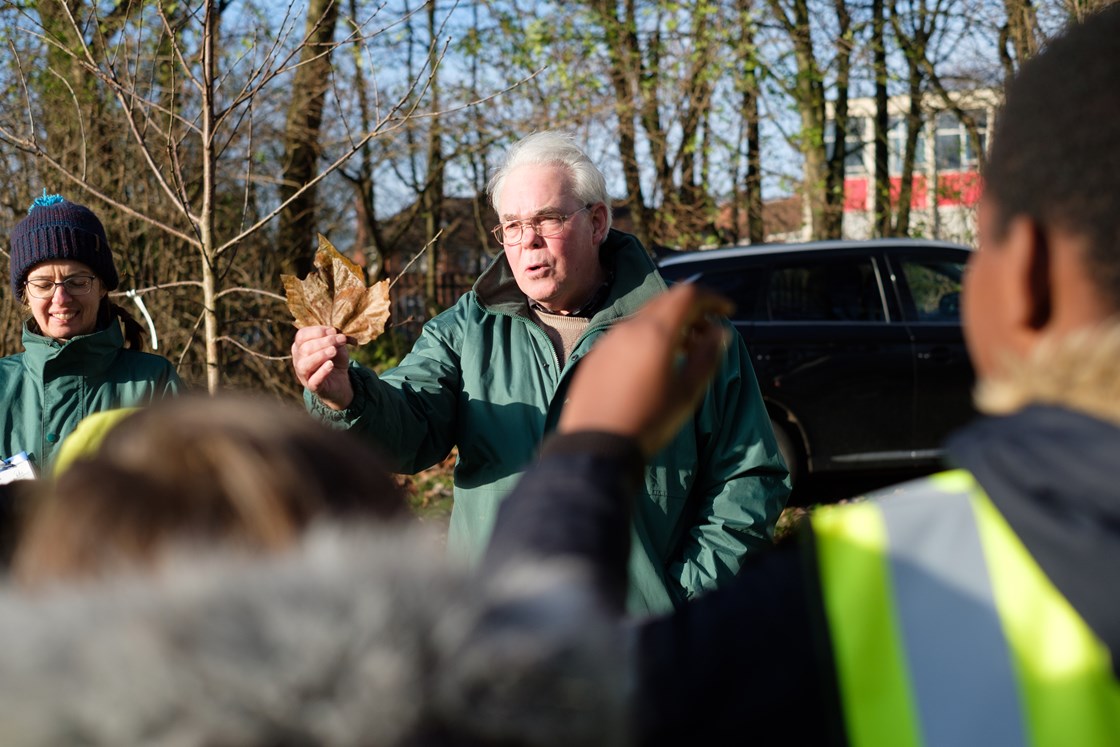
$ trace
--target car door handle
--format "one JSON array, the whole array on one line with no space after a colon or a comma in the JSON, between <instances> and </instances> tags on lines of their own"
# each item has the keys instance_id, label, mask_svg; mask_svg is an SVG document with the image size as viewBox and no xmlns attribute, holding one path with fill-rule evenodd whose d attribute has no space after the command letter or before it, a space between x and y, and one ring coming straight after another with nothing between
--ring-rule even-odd
<instances>
[{"instance_id":1,"label":"car door handle","mask_svg":"<svg viewBox=\"0 0 1120 747\"><path fill-rule=\"evenodd\" d=\"M764 353L755 354L755 361L779 364L784 364L788 362L790 355L788 350L783 348L777 348Z\"/></svg>"},{"instance_id":2,"label":"car door handle","mask_svg":"<svg viewBox=\"0 0 1120 747\"><path fill-rule=\"evenodd\" d=\"M952 350L947 347L939 346L931 349L919 352L917 356L920 360L927 360L931 362L948 362L954 358L954 354Z\"/></svg>"}]
</instances>

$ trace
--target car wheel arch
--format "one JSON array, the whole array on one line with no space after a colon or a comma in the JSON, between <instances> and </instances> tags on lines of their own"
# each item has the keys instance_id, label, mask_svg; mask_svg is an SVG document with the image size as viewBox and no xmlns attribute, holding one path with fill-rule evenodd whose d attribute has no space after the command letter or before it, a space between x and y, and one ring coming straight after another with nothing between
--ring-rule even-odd
<instances>
[{"instance_id":1,"label":"car wheel arch","mask_svg":"<svg viewBox=\"0 0 1120 747\"><path fill-rule=\"evenodd\" d=\"M809 453L803 432L795 417L781 407L769 406L768 413L779 449L790 471L791 483L795 484L805 476L809 462Z\"/></svg>"}]
</instances>

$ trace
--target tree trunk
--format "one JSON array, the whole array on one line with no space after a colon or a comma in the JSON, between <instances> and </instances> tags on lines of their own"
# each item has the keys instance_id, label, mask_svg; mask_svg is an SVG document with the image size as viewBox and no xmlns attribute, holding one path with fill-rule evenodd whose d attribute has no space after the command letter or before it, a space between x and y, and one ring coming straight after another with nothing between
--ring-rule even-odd
<instances>
[{"instance_id":1,"label":"tree trunk","mask_svg":"<svg viewBox=\"0 0 1120 747\"><path fill-rule=\"evenodd\" d=\"M891 235L891 217L888 131L890 124L888 108L888 75L885 32L885 13L884 0L872 0L872 47L875 84L874 157L874 169L873 218L875 236L886 237Z\"/></svg>"},{"instance_id":2,"label":"tree trunk","mask_svg":"<svg viewBox=\"0 0 1120 747\"><path fill-rule=\"evenodd\" d=\"M807 0L792 0L789 16L779 0L769 0L771 9L791 40L797 69L796 77L791 92L800 116L800 132L797 139L797 146L803 157L803 191L810 220L811 238L821 238L826 235L826 196L828 168L824 138L825 120L825 104L823 78L815 56Z\"/></svg>"},{"instance_id":3,"label":"tree trunk","mask_svg":"<svg viewBox=\"0 0 1120 747\"><path fill-rule=\"evenodd\" d=\"M837 239L842 237L844 198L845 161L848 154L846 138L849 129L848 98L851 58L854 43L850 15L845 0L834 0L839 32L836 41L836 77L833 121L834 133L834 146L827 164L822 232L820 238Z\"/></svg>"},{"instance_id":4,"label":"tree trunk","mask_svg":"<svg viewBox=\"0 0 1120 747\"><path fill-rule=\"evenodd\" d=\"M906 33L903 27L903 19L898 13L897 5L892 4L890 8L890 20L897 40L905 56L907 69L909 104L906 122L907 134L901 168L897 212L892 233L896 236L909 236L916 149L921 130L925 125L922 105L927 48L938 19L936 13L931 13L921 4L912 10L911 34ZM936 184L926 184L927 196L933 216L937 216L936 193Z\"/></svg>"},{"instance_id":5,"label":"tree trunk","mask_svg":"<svg viewBox=\"0 0 1120 747\"><path fill-rule=\"evenodd\" d=\"M442 310L438 297L438 280L441 262L441 247L437 236L443 224L444 159L440 123L438 119L432 119L429 123L426 161L428 172L427 184L422 195L423 212L425 221L426 235L431 243L427 250L428 254L425 299L428 317L432 318ZM431 1L428 6L429 55L428 61L430 74L429 91L433 110L438 111L440 103L438 68L438 47L436 19L436 4Z\"/></svg>"},{"instance_id":6,"label":"tree trunk","mask_svg":"<svg viewBox=\"0 0 1120 747\"><path fill-rule=\"evenodd\" d=\"M922 75L916 63L909 72L909 105L906 124L907 133L902 162L896 219L892 233L896 236L908 236L910 231L911 204L913 196L914 167L916 159L916 148L921 130L924 125L924 119L921 105L922 91ZM937 211L936 202L935 185L927 185L927 199L932 200L931 209Z\"/></svg>"},{"instance_id":7,"label":"tree trunk","mask_svg":"<svg viewBox=\"0 0 1120 747\"><path fill-rule=\"evenodd\" d=\"M635 73L639 59L634 59L636 39L630 39L631 31L619 19L615 5L611 0L596 0L591 6L602 25L609 63L608 74L614 94L614 108L618 124L619 148L625 187L635 234L648 247L651 241L650 224L641 182L641 168L637 152L637 130L635 122L638 107L636 101L638 77Z\"/></svg>"},{"instance_id":8,"label":"tree trunk","mask_svg":"<svg viewBox=\"0 0 1120 747\"><path fill-rule=\"evenodd\" d=\"M208 391L214 395L220 390L222 373L218 338L220 328L217 305L218 279L216 271L217 255L214 214L218 144L214 141L215 117L215 100L214 96L217 11L213 2L207 2L204 14L201 87L202 189L202 200L198 230L201 243L203 306L206 378Z\"/></svg>"},{"instance_id":9,"label":"tree trunk","mask_svg":"<svg viewBox=\"0 0 1120 747\"><path fill-rule=\"evenodd\" d=\"M764 243L763 205L761 185L761 155L759 98L760 94L758 50L755 42L755 23L753 17L753 0L739 0L739 12L741 39L742 74L740 78L742 93L740 114L746 137L746 170L742 188L746 217L746 232L749 243Z\"/></svg>"},{"instance_id":10,"label":"tree trunk","mask_svg":"<svg viewBox=\"0 0 1120 747\"><path fill-rule=\"evenodd\" d=\"M662 237L678 244L694 245L711 233L713 212L706 178L704 173L706 122L711 105L713 81L711 71L715 52L710 31L716 20L699 4L691 10L692 26L690 33L693 43L690 67L686 75L688 80L684 114L681 118L681 145L680 156L681 188L675 192L663 193L665 203L675 217L676 235Z\"/></svg>"},{"instance_id":11,"label":"tree trunk","mask_svg":"<svg viewBox=\"0 0 1120 747\"><path fill-rule=\"evenodd\" d=\"M1004 68L1005 81L1009 82L1019 67L1039 50L1042 40L1042 36L1038 23L1037 12L1030 0L1004 0L1006 21L1000 32L1000 53Z\"/></svg>"},{"instance_id":12,"label":"tree trunk","mask_svg":"<svg viewBox=\"0 0 1120 747\"><path fill-rule=\"evenodd\" d=\"M300 66L296 69L292 85L285 132L285 159L280 196L285 201L309 182L316 173L321 149L319 140L325 96L327 92L331 66L330 52L338 17L339 0L311 0L308 8L306 26L306 42L300 50ZM282 256L281 265L285 273L303 277L310 271L315 250L316 188L311 188L296 197L281 214L278 234Z\"/></svg>"}]
</instances>

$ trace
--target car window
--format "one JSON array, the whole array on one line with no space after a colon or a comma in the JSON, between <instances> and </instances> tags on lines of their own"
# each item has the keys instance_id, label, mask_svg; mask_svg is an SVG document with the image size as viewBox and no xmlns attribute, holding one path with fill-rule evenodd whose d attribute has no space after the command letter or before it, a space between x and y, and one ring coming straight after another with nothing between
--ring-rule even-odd
<instances>
[{"instance_id":1,"label":"car window","mask_svg":"<svg viewBox=\"0 0 1120 747\"><path fill-rule=\"evenodd\" d=\"M720 294L735 302L735 315L731 317L741 321L755 321L766 318L765 314L766 310L762 291L763 283L766 279L766 268L759 264L734 265L728 264L716 269L705 269L701 272L681 272L680 264L662 271L667 280L672 281L688 278Z\"/></svg>"},{"instance_id":2,"label":"car window","mask_svg":"<svg viewBox=\"0 0 1120 747\"><path fill-rule=\"evenodd\" d=\"M768 318L775 321L884 321L886 316L874 269L870 260L839 259L835 260L811 260L779 264L773 267L768 280L766 295Z\"/></svg>"},{"instance_id":3,"label":"car window","mask_svg":"<svg viewBox=\"0 0 1120 747\"><path fill-rule=\"evenodd\" d=\"M918 321L931 322L959 322L960 316L959 308L961 283L964 267L963 263L948 261L926 260L904 260L902 264L903 273L912 296Z\"/></svg>"}]
</instances>

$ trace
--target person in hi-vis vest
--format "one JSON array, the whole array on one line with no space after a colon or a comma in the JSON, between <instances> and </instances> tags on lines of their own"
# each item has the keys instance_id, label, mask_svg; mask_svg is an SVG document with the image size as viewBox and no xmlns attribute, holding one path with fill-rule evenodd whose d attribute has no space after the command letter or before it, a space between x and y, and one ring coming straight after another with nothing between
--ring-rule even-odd
<instances>
[{"instance_id":1,"label":"person in hi-vis vest","mask_svg":"<svg viewBox=\"0 0 1120 747\"><path fill-rule=\"evenodd\" d=\"M1120 123L1120 6L1113 6L1069 29L1025 65L1010 87L991 142L978 218L979 246L968 266L963 295L966 340L978 375L977 402L985 415L947 442L947 470L861 500L814 510L799 537L747 563L731 586L710 593L667 615L633 624L633 727L636 744L713 744L731 735L739 744L835 744L901 746L1119 745L1120 734L1120 595L1114 575L1120 567ZM589 565L609 607L619 609L630 490L655 447L649 423L676 395L695 328L706 312L727 313L696 289L682 288L605 337L573 383L564 416L540 460L500 511L487 563L498 566L520 556L565 555Z\"/></svg>"}]
</instances>

